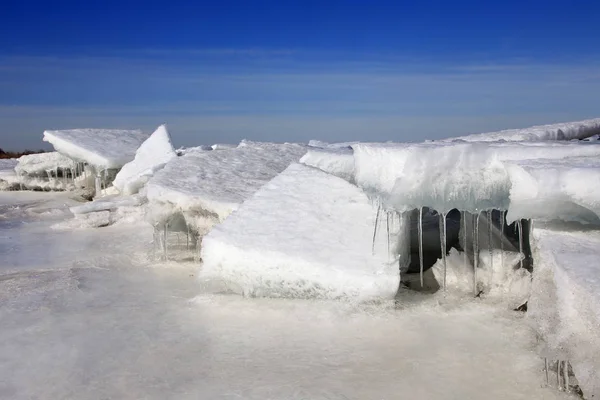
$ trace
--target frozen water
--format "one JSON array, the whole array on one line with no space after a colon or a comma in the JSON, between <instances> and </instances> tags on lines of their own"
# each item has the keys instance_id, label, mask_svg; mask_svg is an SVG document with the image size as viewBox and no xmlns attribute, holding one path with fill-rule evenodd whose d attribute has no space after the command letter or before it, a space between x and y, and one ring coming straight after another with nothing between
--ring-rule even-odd
<instances>
[{"instance_id":1,"label":"frozen water","mask_svg":"<svg viewBox=\"0 0 600 400\"><path fill-rule=\"evenodd\" d=\"M196 265L150 264L145 256L151 248L152 228L144 224L73 231L52 231L47 226L69 215L63 204L74 204L63 194L21 192L0 194L0 321L0 398L16 400L37 398L116 399L266 399L446 399L450 398L529 399L566 399L566 394L540 386L544 382L543 363L534 353L535 337L519 315L482 302L440 305L437 300L420 297L405 300L401 310L385 307L358 307L342 303L299 300L251 299L200 292L195 274Z\"/></svg>"},{"instance_id":2,"label":"frozen water","mask_svg":"<svg viewBox=\"0 0 600 400\"><path fill-rule=\"evenodd\" d=\"M579 220L596 223L599 217L597 188L584 183L597 180L600 152L600 145L584 142L566 142L560 143L447 143L399 144L354 144L355 176L356 183L373 196L382 198L384 206L399 211L405 211L424 206L433 208L440 212L447 212L455 208L472 212L490 209L510 210L506 221L510 223L519 218L533 218Z\"/></svg>"},{"instance_id":3,"label":"frozen water","mask_svg":"<svg viewBox=\"0 0 600 400\"><path fill-rule=\"evenodd\" d=\"M163 168L166 163L177 156L171 142L170 136L165 125L160 125L148 139L143 142L136 152L133 160L123 166L116 176L113 185L123 194L128 195L137 193L153 175L157 171Z\"/></svg>"},{"instance_id":4,"label":"frozen water","mask_svg":"<svg viewBox=\"0 0 600 400\"><path fill-rule=\"evenodd\" d=\"M71 130L45 131L43 140L52 144L55 150L77 161L85 162L99 169L117 169L134 159L136 151L139 147L149 136L138 130L87 129L74 129Z\"/></svg>"},{"instance_id":5,"label":"frozen water","mask_svg":"<svg viewBox=\"0 0 600 400\"><path fill-rule=\"evenodd\" d=\"M177 212L183 212L187 222L200 232L205 231L228 216L232 212L246 199L267 182L286 168L290 163L298 160L306 151L306 147L294 144L248 143L237 148L214 151L192 152L173 159L150 179L147 185L147 194L150 205L150 220L154 223L162 223Z\"/></svg>"},{"instance_id":6,"label":"frozen water","mask_svg":"<svg viewBox=\"0 0 600 400\"><path fill-rule=\"evenodd\" d=\"M350 182L354 182L354 159L352 149L342 148L334 149L309 148L308 152L300 159L300 162L306 165L317 168L321 170Z\"/></svg>"},{"instance_id":7,"label":"frozen water","mask_svg":"<svg viewBox=\"0 0 600 400\"><path fill-rule=\"evenodd\" d=\"M585 229L575 224L567 225L552 224L542 229L537 225L534 231L534 259L536 260L531 298L529 302L528 315L532 323L539 332L545 343L542 353L550 359L569 360L586 399L600 397L600 291L600 266L598 254L600 247L600 231Z\"/></svg>"},{"instance_id":8,"label":"frozen water","mask_svg":"<svg viewBox=\"0 0 600 400\"><path fill-rule=\"evenodd\" d=\"M16 173L20 175L46 175L46 171L54 171L56 168L68 170L75 168L75 162L71 159L57 152L49 152L45 153L25 155L18 159L18 163L15 167Z\"/></svg>"},{"instance_id":9,"label":"frozen water","mask_svg":"<svg viewBox=\"0 0 600 400\"><path fill-rule=\"evenodd\" d=\"M387 235L379 234L380 250L372 253L372 228L377 225L376 209L361 190L341 179L299 164L293 164L260 189L223 223L215 228L203 239L202 250L203 265L200 274L202 278L223 280L235 291L252 296L350 298L359 300L392 299L396 293L400 279L398 259L389 257L387 249Z\"/></svg>"},{"instance_id":10,"label":"frozen water","mask_svg":"<svg viewBox=\"0 0 600 400\"><path fill-rule=\"evenodd\" d=\"M510 129L496 132L482 133L446 139L446 141L453 141L457 140L468 141L497 141L501 140L510 141L533 141L556 140L562 140L583 139L600 133L600 118L592 119L574 122L563 123L535 126L529 128L517 129Z\"/></svg>"}]
</instances>

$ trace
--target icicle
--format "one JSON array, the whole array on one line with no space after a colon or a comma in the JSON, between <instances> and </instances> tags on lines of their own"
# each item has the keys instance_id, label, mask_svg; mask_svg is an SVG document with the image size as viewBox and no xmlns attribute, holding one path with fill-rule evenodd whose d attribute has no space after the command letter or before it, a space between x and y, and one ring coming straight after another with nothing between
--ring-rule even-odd
<instances>
[{"instance_id":1,"label":"icicle","mask_svg":"<svg viewBox=\"0 0 600 400\"><path fill-rule=\"evenodd\" d=\"M500 220L500 228L501 226L500 233L501 254L501 266L503 269L504 263L504 235L505 215L505 211L501 209Z\"/></svg>"},{"instance_id":2,"label":"icicle","mask_svg":"<svg viewBox=\"0 0 600 400\"><path fill-rule=\"evenodd\" d=\"M493 252L492 245L493 235L492 228L493 230L492 217L492 210L488 210L487 212L488 226L488 241L489 265L490 270L489 275L489 283L490 291L492 286L493 280Z\"/></svg>"},{"instance_id":3,"label":"icicle","mask_svg":"<svg viewBox=\"0 0 600 400\"><path fill-rule=\"evenodd\" d=\"M558 390L562 390L561 379L561 372L560 370L561 362L559 359L557 362L557 380Z\"/></svg>"},{"instance_id":4,"label":"icicle","mask_svg":"<svg viewBox=\"0 0 600 400\"><path fill-rule=\"evenodd\" d=\"M461 220L463 227L463 251L464 263L465 267L470 263L468 263L467 242L467 212L463 211L461 215Z\"/></svg>"},{"instance_id":5,"label":"icicle","mask_svg":"<svg viewBox=\"0 0 600 400\"><path fill-rule=\"evenodd\" d=\"M387 244L388 258L390 254L390 212L386 212L386 220L387 238Z\"/></svg>"},{"instance_id":6,"label":"icicle","mask_svg":"<svg viewBox=\"0 0 600 400\"><path fill-rule=\"evenodd\" d=\"M477 272L479 261L479 218L480 214L477 210L476 212L474 232L474 241L473 245L474 261L473 288L475 297L478 293L477 286Z\"/></svg>"},{"instance_id":7,"label":"icicle","mask_svg":"<svg viewBox=\"0 0 600 400\"><path fill-rule=\"evenodd\" d=\"M187 229L186 236L186 249L189 250L190 246L189 247L190 243L189 239L190 235L190 230L188 225L186 225Z\"/></svg>"},{"instance_id":8,"label":"icicle","mask_svg":"<svg viewBox=\"0 0 600 400\"><path fill-rule=\"evenodd\" d=\"M378 203L378 205L375 222L373 235L372 246L372 253L374 256L375 252L375 246L376 238L381 210L381 204Z\"/></svg>"},{"instance_id":9,"label":"icicle","mask_svg":"<svg viewBox=\"0 0 600 400\"><path fill-rule=\"evenodd\" d=\"M563 376L564 388L566 392L570 392L569 380L568 367L568 361L563 361Z\"/></svg>"},{"instance_id":10,"label":"icicle","mask_svg":"<svg viewBox=\"0 0 600 400\"><path fill-rule=\"evenodd\" d=\"M168 221L165 223L163 237L164 235L164 249L163 247L164 254L164 258L166 262L168 259L168 247L167 243L168 233Z\"/></svg>"},{"instance_id":11,"label":"icicle","mask_svg":"<svg viewBox=\"0 0 600 400\"><path fill-rule=\"evenodd\" d=\"M419 252L420 274L420 280L421 288L423 288L424 284L424 280L423 273L424 275L423 246L423 229L422 222L423 207L419 208L418 230Z\"/></svg>"},{"instance_id":12,"label":"icicle","mask_svg":"<svg viewBox=\"0 0 600 400\"><path fill-rule=\"evenodd\" d=\"M447 269L446 250L446 213L439 213L440 223L440 236L442 256L443 272L443 288L446 292Z\"/></svg>"},{"instance_id":13,"label":"icicle","mask_svg":"<svg viewBox=\"0 0 600 400\"><path fill-rule=\"evenodd\" d=\"M548 360L546 357L544 360L544 366L546 381L546 386L549 386L549 375Z\"/></svg>"},{"instance_id":14,"label":"icicle","mask_svg":"<svg viewBox=\"0 0 600 400\"><path fill-rule=\"evenodd\" d=\"M522 231L523 233L522 226L522 221L520 218L517 222L518 231L519 241L519 251L521 255L520 266L520 268L523 268L523 242Z\"/></svg>"}]
</instances>

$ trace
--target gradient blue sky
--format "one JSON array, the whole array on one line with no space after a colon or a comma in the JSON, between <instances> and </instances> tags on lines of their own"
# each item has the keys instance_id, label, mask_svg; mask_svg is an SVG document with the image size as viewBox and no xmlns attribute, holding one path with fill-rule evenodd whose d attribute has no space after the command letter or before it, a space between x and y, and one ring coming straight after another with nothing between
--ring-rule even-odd
<instances>
[{"instance_id":1,"label":"gradient blue sky","mask_svg":"<svg viewBox=\"0 0 600 400\"><path fill-rule=\"evenodd\" d=\"M243 138L274 141L306 141L314 138L329 141L364 140L420 141L470 133L600 116L600 4L596 1L413 1L297 1L128 2L118 1L7 1L0 12L0 147L7 149L40 148L42 130L84 127L114 127L151 129L166 121L177 146L238 141Z\"/></svg>"}]
</instances>

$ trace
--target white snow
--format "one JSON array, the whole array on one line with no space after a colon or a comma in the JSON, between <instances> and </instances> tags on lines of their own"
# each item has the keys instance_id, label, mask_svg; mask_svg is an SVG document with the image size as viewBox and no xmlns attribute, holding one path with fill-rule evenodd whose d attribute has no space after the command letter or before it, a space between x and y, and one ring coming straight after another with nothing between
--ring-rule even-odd
<instances>
[{"instance_id":1,"label":"white snow","mask_svg":"<svg viewBox=\"0 0 600 400\"><path fill-rule=\"evenodd\" d=\"M207 230L213 225L223 220L260 187L282 171L292 162L296 161L307 151L305 146L293 144L257 143L250 145L216 151L194 152L173 159L147 182L147 194L150 205L150 219L154 222L164 219L177 212L183 212L186 217L186 221L199 231Z\"/></svg>"},{"instance_id":2,"label":"white snow","mask_svg":"<svg viewBox=\"0 0 600 400\"><path fill-rule=\"evenodd\" d=\"M311 297L322 298L351 298L360 300L391 299L396 294L400 278L398 260L389 258L387 251L372 252L373 228L375 224L376 209L360 189L341 179L299 164L292 164L286 170L260 189L223 223L215 228L203 239L202 250L203 265L200 272L202 278L221 279L236 291L249 296Z\"/></svg>"},{"instance_id":3,"label":"white snow","mask_svg":"<svg viewBox=\"0 0 600 400\"><path fill-rule=\"evenodd\" d=\"M44 132L43 140L52 144L55 150L77 161L84 162L94 166L98 169L117 169L134 159L136 151L143 142L147 139L148 135L138 130L89 129L75 129L71 130L48 130Z\"/></svg>"},{"instance_id":4,"label":"white snow","mask_svg":"<svg viewBox=\"0 0 600 400\"><path fill-rule=\"evenodd\" d=\"M163 168L166 163L177 156L171 142L170 136L165 125L161 125L156 130L137 150L134 159L122 167L112 184L122 193L127 195L137 193L145 184L156 171Z\"/></svg>"},{"instance_id":5,"label":"white snow","mask_svg":"<svg viewBox=\"0 0 600 400\"><path fill-rule=\"evenodd\" d=\"M472 142L497 141L501 140L510 141L533 141L556 140L562 140L583 139L600 133L600 118L580 121L536 126L528 128L516 129L511 129L494 132L475 134L445 139L444 141L467 141Z\"/></svg>"},{"instance_id":6,"label":"white snow","mask_svg":"<svg viewBox=\"0 0 600 400\"><path fill-rule=\"evenodd\" d=\"M492 208L516 211L508 215L508 223L516 218L551 217L561 218L572 219L574 211L562 206L549 209L550 215L536 205L550 200L557 204L566 200L578 205L581 213L597 215L597 189L582 185L585 180L595 179L600 151L600 145L585 142L543 143L434 143L416 144L354 144L355 178L357 184L373 196L381 198L386 207L402 211L427 206L444 213L454 208L474 212ZM535 190L534 182L543 186L542 190ZM534 210L529 204L536 204Z\"/></svg>"},{"instance_id":7,"label":"white snow","mask_svg":"<svg viewBox=\"0 0 600 400\"><path fill-rule=\"evenodd\" d=\"M112 211L117 209L120 207L133 207L142 205L145 201L145 197L141 195L137 194L136 195L126 196L112 195L103 197L94 201L72 207L70 207L70 211L74 214L84 214L101 211Z\"/></svg>"},{"instance_id":8,"label":"white snow","mask_svg":"<svg viewBox=\"0 0 600 400\"><path fill-rule=\"evenodd\" d=\"M600 231L585 229L575 226L565 225L561 226L548 226L542 229L536 228L534 232L534 256L535 262L533 287L528 309L528 317L545 342L542 354L552 360L566 360L570 362L586 399L598 398L600 394L600 293L598 289L600 285Z\"/></svg>"},{"instance_id":9,"label":"white snow","mask_svg":"<svg viewBox=\"0 0 600 400\"><path fill-rule=\"evenodd\" d=\"M350 182L354 182L354 159L352 149L331 149L309 148L308 152L299 161L307 166L311 166Z\"/></svg>"},{"instance_id":10,"label":"white snow","mask_svg":"<svg viewBox=\"0 0 600 400\"><path fill-rule=\"evenodd\" d=\"M31 154L22 156L18 159L18 163L15 167L16 173L20 175L41 175L45 177L47 171L53 171L57 169L62 169L69 170L75 168L75 162L71 159L57 152L46 152L48 153Z\"/></svg>"}]
</instances>

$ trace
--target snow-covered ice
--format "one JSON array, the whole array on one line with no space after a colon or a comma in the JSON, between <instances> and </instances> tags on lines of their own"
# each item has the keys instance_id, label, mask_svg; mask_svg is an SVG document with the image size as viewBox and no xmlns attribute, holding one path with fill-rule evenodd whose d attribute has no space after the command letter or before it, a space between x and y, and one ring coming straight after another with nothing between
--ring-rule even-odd
<instances>
[{"instance_id":1,"label":"snow-covered ice","mask_svg":"<svg viewBox=\"0 0 600 400\"><path fill-rule=\"evenodd\" d=\"M564 203L569 201L579 206L579 212L596 215L598 199L596 189L584 185L585 181L596 177L600 145L585 142L481 143L432 143L417 144L354 144L355 178L356 183L373 196L382 198L386 207L404 211L424 206L430 207L440 212L447 212L454 208L474 212L489 209L500 209L509 210L508 223L517 218L550 217L573 219L573 207L554 207L545 215L541 215L545 210L536 205L545 202Z\"/></svg>"},{"instance_id":2,"label":"snow-covered ice","mask_svg":"<svg viewBox=\"0 0 600 400\"><path fill-rule=\"evenodd\" d=\"M0 357L0 398L16 400L38 398L70 398L82 400L103 398L158 399L266 399L446 399L450 398L527 399L568 399L565 394L543 386L543 361L535 353L536 338L520 315L480 301L463 304L441 304L439 299L415 294L401 300L401 309L385 306L356 306L343 303L308 300L252 299L202 292L197 283L196 264L154 264L147 259L153 232L149 225L125 225L74 231L52 231L49 226L71 215L66 207L76 205L68 193L4 192L0 194Z\"/></svg>"},{"instance_id":3,"label":"snow-covered ice","mask_svg":"<svg viewBox=\"0 0 600 400\"><path fill-rule=\"evenodd\" d=\"M260 189L223 223L215 228L203 239L202 250L203 263L200 273L202 279L222 279L232 290L250 296L337 298L348 298L361 300L392 299L396 294L400 278L398 259L390 258L387 251L377 251L373 255L372 244L377 209L360 189L341 179L299 164L293 164Z\"/></svg>"},{"instance_id":4,"label":"snow-covered ice","mask_svg":"<svg viewBox=\"0 0 600 400\"><path fill-rule=\"evenodd\" d=\"M600 230L592 230L575 225L554 225L534 229L534 256L536 260L532 292L529 306L528 317L543 339L545 344L541 353L553 360L568 360L586 398L591 399L600 397L600 290Z\"/></svg>"},{"instance_id":5,"label":"snow-covered ice","mask_svg":"<svg viewBox=\"0 0 600 400\"><path fill-rule=\"evenodd\" d=\"M18 163L15 167L15 172L20 175L39 175L46 176L47 171L55 171L56 169L69 170L75 168L75 162L71 159L57 152L46 152L48 153L31 154L22 156L18 159Z\"/></svg>"},{"instance_id":6,"label":"snow-covered ice","mask_svg":"<svg viewBox=\"0 0 600 400\"><path fill-rule=\"evenodd\" d=\"M309 148L308 152L299 160L303 164L317 168L323 171L346 180L350 182L354 182L354 159L352 149L345 148L333 149Z\"/></svg>"},{"instance_id":7,"label":"snow-covered ice","mask_svg":"<svg viewBox=\"0 0 600 400\"><path fill-rule=\"evenodd\" d=\"M494 132L475 134L445 139L445 141L465 141L474 142L497 141L501 140L510 141L533 141L556 140L562 140L583 139L600 133L600 118L579 121L536 126L527 128L511 129Z\"/></svg>"},{"instance_id":8,"label":"snow-covered ice","mask_svg":"<svg viewBox=\"0 0 600 400\"><path fill-rule=\"evenodd\" d=\"M177 156L173 147L170 136L165 125L161 125L149 138L142 143L135 153L135 158L124 166L117 174L113 182L113 186L117 188L120 192L127 195L137 193L153 175L157 171L162 168L172 159Z\"/></svg>"},{"instance_id":9,"label":"snow-covered ice","mask_svg":"<svg viewBox=\"0 0 600 400\"><path fill-rule=\"evenodd\" d=\"M192 152L173 159L150 179L146 186L150 209L149 219L154 223L164 223L166 219L178 212L183 212L187 223L193 226L198 232L203 232L224 219L264 184L282 171L292 162L298 161L306 151L306 146L292 144L256 143L248 142L243 146L215 151Z\"/></svg>"},{"instance_id":10,"label":"snow-covered ice","mask_svg":"<svg viewBox=\"0 0 600 400\"><path fill-rule=\"evenodd\" d=\"M44 131L43 140L52 144L55 150L79 162L85 162L101 170L106 169L118 169L133 159L139 146L147 139L148 135L138 130L92 129L74 129L72 130L50 130Z\"/></svg>"}]
</instances>

